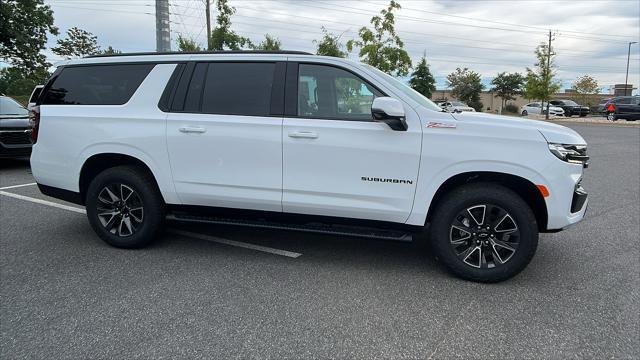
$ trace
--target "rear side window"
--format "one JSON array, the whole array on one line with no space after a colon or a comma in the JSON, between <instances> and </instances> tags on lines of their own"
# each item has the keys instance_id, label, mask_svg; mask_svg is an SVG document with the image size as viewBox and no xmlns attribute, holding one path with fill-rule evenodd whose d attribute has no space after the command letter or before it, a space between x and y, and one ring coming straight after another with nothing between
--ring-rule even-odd
<instances>
[{"instance_id":1,"label":"rear side window","mask_svg":"<svg viewBox=\"0 0 640 360\"><path fill-rule=\"evenodd\" d=\"M42 100L42 104L51 105L122 105L128 101L149 73L156 64L115 64L111 65L79 66L64 68L53 82Z\"/></svg>"},{"instance_id":2,"label":"rear side window","mask_svg":"<svg viewBox=\"0 0 640 360\"><path fill-rule=\"evenodd\" d=\"M246 63L242 62L234 63L215 62L209 64L206 73L201 108L203 113L256 116L269 116L270 112L271 96L274 79L275 63ZM187 104L191 101L188 94Z\"/></svg>"}]
</instances>

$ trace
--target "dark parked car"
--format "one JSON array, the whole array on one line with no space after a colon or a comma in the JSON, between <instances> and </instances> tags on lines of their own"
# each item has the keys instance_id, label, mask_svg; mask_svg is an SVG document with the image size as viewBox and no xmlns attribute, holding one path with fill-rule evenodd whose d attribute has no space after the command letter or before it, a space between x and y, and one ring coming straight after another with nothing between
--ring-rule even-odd
<instances>
[{"instance_id":1,"label":"dark parked car","mask_svg":"<svg viewBox=\"0 0 640 360\"><path fill-rule=\"evenodd\" d=\"M32 144L30 136L31 128L27 109L16 101L9 97L4 96L0 96L0 158L17 158L30 156Z\"/></svg>"},{"instance_id":2,"label":"dark parked car","mask_svg":"<svg viewBox=\"0 0 640 360\"><path fill-rule=\"evenodd\" d=\"M628 121L640 120L640 96L636 95L637 96L625 96L615 97L609 100L603 107L603 115L606 116L608 120L615 121L619 119L624 119Z\"/></svg>"},{"instance_id":3,"label":"dark parked car","mask_svg":"<svg viewBox=\"0 0 640 360\"><path fill-rule=\"evenodd\" d=\"M560 107L564 110L564 115L568 117L575 115L579 115L580 117L584 117L588 115L589 111L590 111L588 106L582 106L571 100L553 100L549 103L555 106Z\"/></svg>"}]
</instances>

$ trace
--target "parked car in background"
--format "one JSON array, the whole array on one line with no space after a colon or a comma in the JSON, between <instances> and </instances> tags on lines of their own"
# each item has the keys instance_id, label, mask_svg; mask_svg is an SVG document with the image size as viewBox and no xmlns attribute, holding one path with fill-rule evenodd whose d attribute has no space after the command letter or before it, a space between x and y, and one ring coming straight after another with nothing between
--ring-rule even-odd
<instances>
[{"instance_id":1,"label":"parked car in background","mask_svg":"<svg viewBox=\"0 0 640 360\"><path fill-rule=\"evenodd\" d=\"M38 85L36 86L35 86L31 94L28 102L27 109L29 111L34 107L43 87L43 85Z\"/></svg>"},{"instance_id":2,"label":"parked car in background","mask_svg":"<svg viewBox=\"0 0 640 360\"><path fill-rule=\"evenodd\" d=\"M12 98L5 96L0 96L0 158L17 158L30 156L32 144L30 138L31 128L29 122L28 110Z\"/></svg>"},{"instance_id":3,"label":"parked car in background","mask_svg":"<svg viewBox=\"0 0 640 360\"><path fill-rule=\"evenodd\" d=\"M521 107L520 112L522 116L526 116L532 114L546 114L546 103L532 102ZM555 106L551 105L549 108L549 112L550 116L564 116L564 110L560 107Z\"/></svg>"},{"instance_id":4,"label":"parked car in background","mask_svg":"<svg viewBox=\"0 0 640 360\"><path fill-rule=\"evenodd\" d=\"M440 105L442 108L449 112L475 112L475 109L462 102L458 101L447 101Z\"/></svg>"},{"instance_id":5,"label":"parked car in background","mask_svg":"<svg viewBox=\"0 0 640 360\"><path fill-rule=\"evenodd\" d=\"M571 100L550 100L550 104L557 107L561 107L564 111L564 115L567 117L570 117L574 115L579 115L580 117L584 117L588 115L590 111L588 106L582 106Z\"/></svg>"},{"instance_id":6,"label":"parked car in background","mask_svg":"<svg viewBox=\"0 0 640 360\"><path fill-rule=\"evenodd\" d=\"M636 95L637 96L622 96L609 99L603 106L602 114L607 117L608 120L613 121L620 119L624 119L628 121L640 120L640 96Z\"/></svg>"}]
</instances>

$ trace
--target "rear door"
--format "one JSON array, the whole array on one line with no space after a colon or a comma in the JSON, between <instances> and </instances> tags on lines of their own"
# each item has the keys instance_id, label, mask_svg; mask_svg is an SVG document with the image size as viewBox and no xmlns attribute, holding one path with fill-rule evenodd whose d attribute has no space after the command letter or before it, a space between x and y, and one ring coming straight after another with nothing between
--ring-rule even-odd
<instances>
[{"instance_id":1,"label":"rear door","mask_svg":"<svg viewBox=\"0 0 640 360\"><path fill-rule=\"evenodd\" d=\"M370 82L351 70L326 64L302 63L289 63L287 69L287 98L283 130L283 208L285 212L399 222L405 222L411 211L417 180L421 146L422 130L416 113L406 105L408 131L393 131L386 123L374 122L371 115L371 105L374 98L386 95Z\"/></svg>"},{"instance_id":2,"label":"rear door","mask_svg":"<svg viewBox=\"0 0 640 360\"><path fill-rule=\"evenodd\" d=\"M167 142L176 192L184 204L275 211L281 211L282 165L282 113L284 102L284 62L247 62L221 62L189 63L177 87L167 120Z\"/></svg>"}]
</instances>

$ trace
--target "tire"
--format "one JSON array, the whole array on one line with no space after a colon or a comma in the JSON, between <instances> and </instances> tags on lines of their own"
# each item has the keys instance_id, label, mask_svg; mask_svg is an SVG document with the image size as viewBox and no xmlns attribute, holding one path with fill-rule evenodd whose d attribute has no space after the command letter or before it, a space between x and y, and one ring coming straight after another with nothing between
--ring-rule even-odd
<instances>
[{"instance_id":1,"label":"tire","mask_svg":"<svg viewBox=\"0 0 640 360\"><path fill-rule=\"evenodd\" d=\"M527 110L523 110L522 112L522 116L528 116L528 114Z\"/></svg>"},{"instance_id":2,"label":"tire","mask_svg":"<svg viewBox=\"0 0 640 360\"><path fill-rule=\"evenodd\" d=\"M588 115L586 114L580 114L579 117L585 117Z\"/></svg>"},{"instance_id":3,"label":"tire","mask_svg":"<svg viewBox=\"0 0 640 360\"><path fill-rule=\"evenodd\" d=\"M616 121L618 120L616 115L614 114L616 113L608 113L607 116L607 120L612 121Z\"/></svg>"},{"instance_id":4,"label":"tire","mask_svg":"<svg viewBox=\"0 0 640 360\"><path fill-rule=\"evenodd\" d=\"M153 177L141 168L130 166L119 166L105 170L96 176L90 184L87 190L85 203L89 222L97 235L109 245L120 248L140 248L148 245L162 232L164 223L164 203Z\"/></svg>"},{"instance_id":5,"label":"tire","mask_svg":"<svg viewBox=\"0 0 640 360\"><path fill-rule=\"evenodd\" d=\"M503 281L520 273L528 264L534 256L538 242L538 229L535 216L525 201L510 189L494 183L476 183L462 186L452 191L436 208L435 217L431 224L431 241L435 254L449 271L460 278L473 281L490 283ZM481 220L479 214L484 214ZM489 224L490 229L485 228Z\"/></svg>"}]
</instances>

